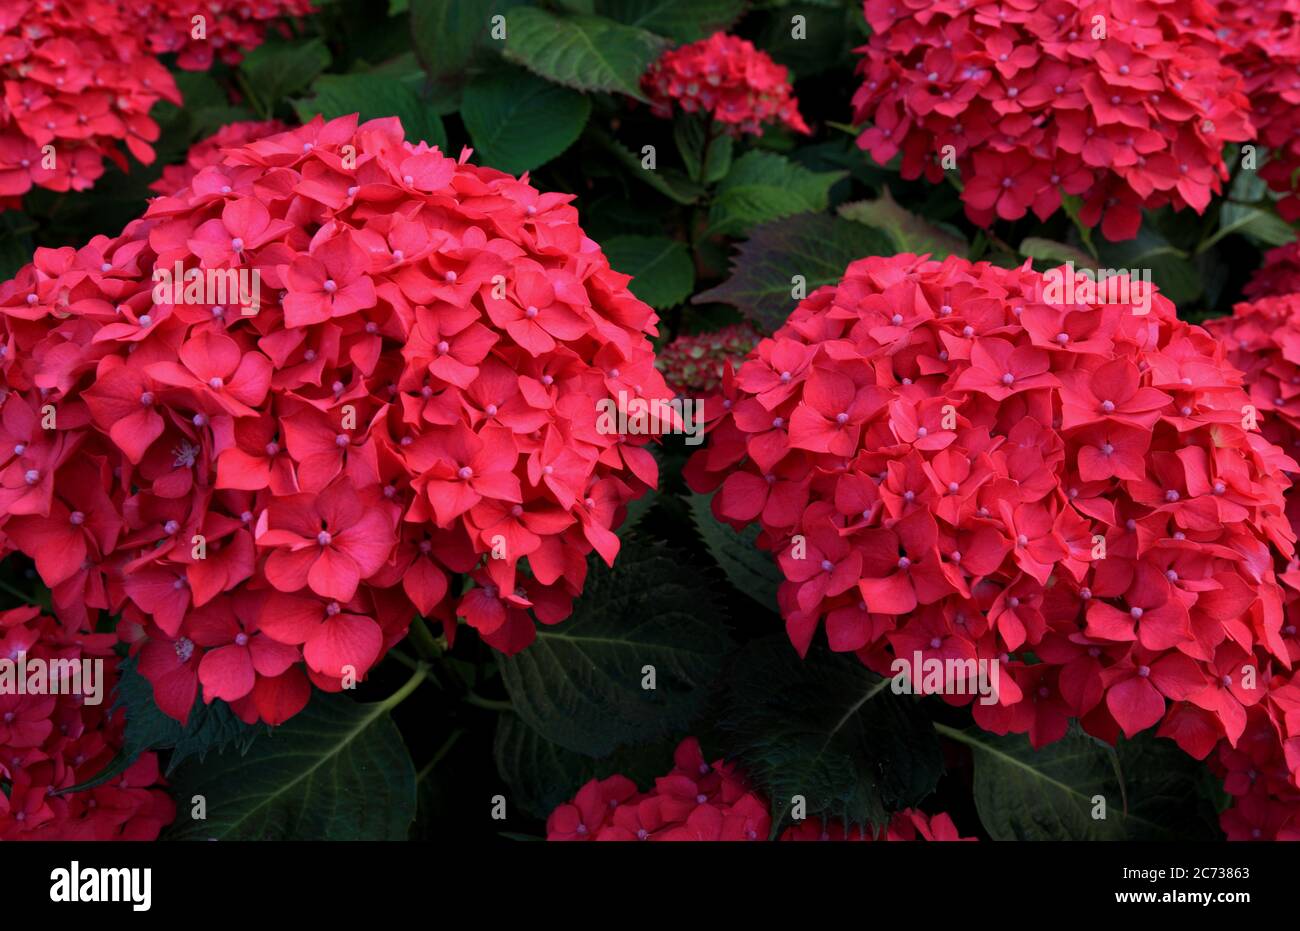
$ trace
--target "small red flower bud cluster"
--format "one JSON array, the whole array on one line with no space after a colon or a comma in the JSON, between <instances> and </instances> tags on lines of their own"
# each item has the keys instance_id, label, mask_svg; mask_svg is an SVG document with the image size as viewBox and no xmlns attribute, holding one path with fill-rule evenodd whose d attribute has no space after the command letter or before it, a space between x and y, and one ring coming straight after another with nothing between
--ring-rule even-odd
<instances>
[{"instance_id":1,"label":"small red flower bud cluster","mask_svg":"<svg viewBox=\"0 0 1300 931\"><path fill-rule=\"evenodd\" d=\"M975 701L974 665L999 662L994 699L973 704L974 720L995 733L1027 733L1036 747L1061 738L1071 718L1108 741L1155 727L1200 759L1223 738L1238 746L1252 705L1283 714L1266 689L1274 671L1290 666L1300 642L1283 618L1283 592L1273 562L1292 558L1294 537L1283 507L1284 474L1297 464L1253 429L1251 404L1221 344L1203 330L1177 320L1171 303L1159 294L1124 302L1074 303L1054 294L1052 275L950 258L942 262L900 255L855 261L838 284L810 294L774 336L761 342L734 377L707 446L688 463L687 478L696 492L714 491L714 514L737 527L759 523L759 545L775 554L785 578L778 595L790 637L802 652L823 624L832 650L854 653L881 675L893 674L895 659L935 661L957 673L941 697L953 705Z\"/></svg>"},{"instance_id":2,"label":"small red flower bud cluster","mask_svg":"<svg viewBox=\"0 0 1300 931\"><path fill-rule=\"evenodd\" d=\"M1256 144L1268 147L1267 162L1259 166L1260 176L1275 190L1286 195L1278 202L1278 211L1288 222L1300 219L1300 116L1300 0L1225 0L1217 4L1219 17L1224 24L1218 34L1231 50L1227 63L1242 73L1254 125L1257 129Z\"/></svg>"},{"instance_id":3,"label":"small red flower bud cluster","mask_svg":"<svg viewBox=\"0 0 1300 931\"><path fill-rule=\"evenodd\" d=\"M1270 250L1264 254L1263 264L1252 276L1243 290L1246 297L1251 300L1255 300L1266 297L1300 293L1300 240Z\"/></svg>"},{"instance_id":4,"label":"small red flower bud cluster","mask_svg":"<svg viewBox=\"0 0 1300 931\"><path fill-rule=\"evenodd\" d=\"M797 99L792 95L788 79L788 69L775 63L767 53L757 49L748 40L718 32L705 39L664 52L642 78L642 85L657 116L670 117L675 106L687 113L703 113L734 134L763 135L765 124L779 123L796 132L807 134L811 132L799 112Z\"/></svg>"},{"instance_id":5,"label":"small red flower bud cluster","mask_svg":"<svg viewBox=\"0 0 1300 931\"><path fill-rule=\"evenodd\" d=\"M553 841L767 841L772 825L769 804L735 765L722 761L706 762L697 738L686 738L675 751L673 769L665 776L656 778L654 787L642 793L631 780L621 775L589 780L578 792L573 801L557 806L547 820L547 839ZM895 815L879 840L974 840L960 837L946 813L931 818L908 809ZM779 840L872 840L865 830L849 832L841 825L824 825L813 817L785 829Z\"/></svg>"},{"instance_id":6,"label":"small red flower bud cluster","mask_svg":"<svg viewBox=\"0 0 1300 931\"><path fill-rule=\"evenodd\" d=\"M0 658L18 664L15 668L32 669L41 664L47 685L36 694L0 693L0 778L10 784L0 795L0 840L153 840L175 817L175 805L162 787L156 753L146 751L120 775L96 787L66 792L100 774L113 760L123 744L124 716L111 713L117 665L112 634L74 633L33 606L0 612ZM98 680L98 703L92 704L70 686L88 679L67 677L57 689L49 687L49 671L70 669L73 663L102 661L103 678Z\"/></svg>"},{"instance_id":7,"label":"small red flower bud cluster","mask_svg":"<svg viewBox=\"0 0 1300 931\"><path fill-rule=\"evenodd\" d=\"M159 99L179 105L181 98L172 76L145 46L145 34L117 3L106 0L6 0L0 11L0 209L14 208L33 185L58 192L88 190L104 172L103 161L107 157L124 169L128 165L120 143L141 163L152 163L159 128L148 112Z\"/></svg>"},{"instance_id":8,"label":"small red flower bud cluster","mask_svg":"<svg viewBox=\"0 0 1300 931\"><path fill-rule=\"evenodd\" d=\"M1231 49L1216 33L1211 4L1168 4L1156 0L1015 2L987 0L866 0L863 9L873 32L858 69L866 81L854 96L855 122L870 124L858 141L882 165L902 153L902 176L939 182L952 157L961 173L966 214L975 223L987 227L997 218L1014 221L1031 211L1044 220L1061 206L1063 193L1083 198L1080 219L1114 241L1135 237L1143 208L1170 204L1202 212L1228 175L1221 153L1225 142L1251 139L1252 129L1240 75L1222 61Z\"/></svg>"},{"instance_id":9,"label":"small red flower bud cluster","mask_svg":"<svg viewBox=\"0 0 1300 931\"><path fill-rule=\"evenodd\" d=\"M153 52L159 55L177 53L177 66L185 70L200 71L209 69L217 59L227 64L238 64L242 59L242 52L260 46L271 28L288 35L283 19L307 15L313 12L313 0L120 0L135 17L135 29L146 37Z\"/></svg>"},{"instance_id":10,"label":"small red flower bud cluster","mask_svg":"<svg viewBox=\"0 0 1300 931\"><path fill-rule=\"evenodd\" d=\"M759 342L760 336L748 323L729 325L717 331L681 335L660 350L656 363L669 385L679 396L700 397L717 392L722 384L724 370L729 363L735 366Z\"/></svg>"},{"instance_id":11,"label":"small red flower bud cluster","mask_svg":"<svg viewBox=\"0 0 1300 931\"><path fill-rule=\"evenodd\" d=\"M220 163L225 149L238 147L255 140L287 131L290 127L275 119L266 121L245 121L228 124L220 128L216 133L197 142L189 149L184 164L164 166L161 177L150 185L150 189L160 194L172 195L191 184L197 174L204 168Z\"/></svg>"},{"instance_id":12,"label":"small red flower bud cluster","mask_svg":"<svg viewBox=\"0 0 1300 931\"><path fill-rule=\"evenodd\" d=\"M31 556L69 630L88 629L100 610L116 613L164 712L184 721L201 683L205 700L223 699L246 721L281 722L304 707L311 682L329 691L363 675L402 636L415 613L441 621L450 639L462 617L496 648L514 653L534 639L534 621L558 623L582 590L592 549L612 564L625 505L658 481L648 436L603 430L609 404L665 403L673 397L654 365L655 316L581 229L569 195L541 193L525 180L407 142L395 117L358 124L355 114L233 147L115 237L97 236L82 248L44 249L0 290L0 555L15 549Z\"/></svg>"}]
</instances>

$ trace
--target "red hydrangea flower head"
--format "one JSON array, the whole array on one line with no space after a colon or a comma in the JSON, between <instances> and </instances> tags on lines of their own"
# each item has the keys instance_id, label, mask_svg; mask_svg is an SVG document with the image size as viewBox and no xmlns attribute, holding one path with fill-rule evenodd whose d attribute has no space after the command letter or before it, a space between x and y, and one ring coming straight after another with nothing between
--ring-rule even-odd
<instances>
[{"instance_id":1,"label":"red hydrangea flower head","mask_svg":"<svg viewBox=\"0 0 1300 931\"><path fill-rule=\"evenodd\" d=\"M194 144L190 149L183 164L165 166L161 177L150 185L150 189L160 194L172 195L188 186L202 169L220 163L225 149L243 145L254 140L286 131L289 127L278 120L244 121L225 125L214 134Z\"/></svg>"},{"instance_id":2,"label":"red hydrangea flower head","mask_svg":"<svg viewBox=\"0 0 1300 931\"><path fill-rule=\"evenodd\" d=\"M980 225L1023 217L1030 211L1044 220L1060 206L1063 193L1083 198L1080 219L1112 240L1133 238L1139 228L1141 208L1170 204L1202 212L1228 175L1220 154L1225 142L1251 139L1252 129L1239 75L1222 61L1230 49L1215 33L1214 9L1206 3L1172 5L1151 0L1100 2L1004 3L999 0L866 0L863 9L873 32L858 68L865 81L854 97L855 122L870 124L858 141L882 165L901 153L903 177L938 181L954 157L964 185L962 196L968 218Z\"/></svg>"},{"instance_id":3,"label":"red hydrangea flower head","mask_svg":"<svg viewBox=\"0 0 1300 931\"><path fill-rule=\"evenodd\" d=\"M1253 300L1269 296L1300 293L1300 240L1270 250L1264 254L1263 264L1252 276L1244 288L1244 294L1248 299Z\"/></svg>"},{"instance_id":4,"label":"red hydrangea flower head","mask_svg":"<svg viewBox=\"0 0 1300 931\"><path fill-rule=\"evenodd\" d=\"M735 366L754 347L760 337L751 325L742 323L728 326L716 331L694 334L683 334L663 347L658 355L656 364L663 373L670 387L682 396L697 397L714 394L722 385L725 370L728 364Z\"/></svg>"},{"instance_id":5,"label":"red hydrangea flower head","mask_svg":"<svg viewBox=\"0 0 1300 931\"><path fill-rule=\"evenodd\" d=\"M1256 301L1238 303L1230 316L1215 318L1206 322L1206 328L1226 345L1229 361L1244 374L1246 388L1259 415L1260 427L1265 436L1293 457L1300 456L1300 294L1263 297Z\"/></svg>"},{"instance_id":6,"label":"red hydrangea flower head","mask_svg":"<svg viewBox=\"0 0 1300 931\"><path fill-rule=\"evenodd\" d=\"M734 764L722 761L706 762L697 739L687 737L675 751L673 769L646 791L640 791L634 782L621 774L588 781L570 802L558 806L547 819L548 841L765 841L773 828L769 804ZM930 818L911 809L895 814L880 840L973 840L960 837L946 813ZM786 828L779 840L871 840L869 832L847 831L840 825L823 826L815 817Z\"/></svg>"},{"instance_id":7,"label":"red hydrangea flower head","mask_svg":"<svg viewBox=\"0 0 1300 931\"><path fill-rule=\"evenodd\" d=\"M1285 600L1282 629L1291 662L1277 665L1263 681L1264 700L1247 708L1246 730L1239 742L1222 741L1211 760L1234 803L1220 816L1220 823L1230 840L1300 839L1300 684L1293 673L1300 656L1300 563L1279 553L1276 570L1284 586ZM1294 395L1300 384L1300 294L1288 294L1237 304L1231 316L1209 320L1206 327L1227 347L1229 359L1242 371L1264 434L1294 456L1300 451L1300 399ZM1287 492L1287 509L1293 528L1300 528L1300 496L1292 489Z\"/></svg>"},{"instance_id":8,"label":"red hydrangea flower head","mask_svg":"<svg viewBox=\"0 0 1300 931\"><path fill-rule=\"evenodd\" d=\"M28 670L70 668L71 663L102 663L103 677L92 673L98 703L73 690L74 678L53 694L0 694L0 778L10 784L0 795L0 840L154 840L175 817L175 805L163 789L156 753L145 752L119 776L95 788L64 793L69 788L91 780L113 761L123 744L124 716L111 713L117 670L113 634L75 634L33 606L0 612L0 657ZM92 678L81 678L82 688L90 692Z\"/></svg>"},{"instance_id":9,"label":"red hydrangea flower head","mask_svg":"<svg viewBox=\"0 0 1300 931\"><path fill-rule=\"evenodd\" d=\"M807 134L811 132L800 114L788 81L788 69L775 63L766 52L759 50L748 40L718 32L705 39L664 52L642 78L642 85L657 115L669 117L675 106L688 113L704 113L734 134L762 135L765 124L779 123L796 132Z\"/></svg>"},{"instance_id":10,"label":"red hydrangea flower head","mask_svg":"<svg viewBox=\"0 0 1300 931\"><path fill-rule=\"evenodd\" d=\"M147 35L150 47L156 54L177 54L176 64L184 70L200 71L209 69L216 59L233 66L241 61L243 52L261 45L270 29L288 35L283 19L307 15L313 11L312 0L169 0L125 0L136 19L136 27Z\"/></svg>"},{"instance_id":11,"label":"red hydrangea flower head","mask_svg":"<svg viewBox=\"0 0 1300 931\"><path fill-rule=\"evenodd\" d=\"M1218 33L1230 50L1227 63L1243 75L1246 93L1251 103L1251 118L1258 132L1256 140L1268 149L1267 162L1260 166L1260 175L1273 189L1286 195L1278 204L1279 213L1290 222L1300 218L1300 182L1296 175L1300 167L1300 0L1226 0L1216 5L1222 25Z\"/></svg>"},{"instance_id":12,"label":"red hydrangea flower head","mask_svg":"<svg viewBox=\"0 0 1300 931\"><path fill-rule=\"evenodd\" d=\"M976 721L991 731L1026 733L1038 747L1063 736L1071 718L1101 738L1132 735L1155 725L1200 758L1221 738L1238 743L1249 707L1265 699L1261 685L1244 686L1237 666L1252 663L1266 684L1269 670L1289 666L1296 640L1284 627L1283 592L1273 561L1291 559L1294 537L1283 509L1284 470L1297 464L1258 433L1248 397L1221 344L1203 330L1176 320L1172 303L1157 293L1124 303L1075 303L1054 286L1062 273L900 255L855 261L839 283L808 296L774 336L761 342L737 372L706 447L691 458L686 477L696 492L714 492L713 513L736 527L759 524L758 544L774 554L785 577L778 597L792 642L803 652L820 629L835 651L853 652L882 676L895 673L895 661L998 661L997 691L972 705ZM963 680L943 700L970 705L978 684Z\"/></svg>"},{"instance_id":13,"label":"red hydrangea flower head","mask_svg":"<svg viewBox=\"0 0 1300 931\"><path fill-rule=\"evenodd\" d=\"M0 549L30 554L68 629L87 629L100 610L116 614L163 711L183 721L196 698L226 700L243 719L280 723L304 707L312 684L332 691L361 676L401 638L416 613L442 623L450 639L462 618L496 648L512 653L532 642L536 624L563 621L583 586L590 552L612 564L627 503L658 482L650 436L618 431L618 406L666 404L673 397L654 364L655 316L581 229L568 195L542 193L524 180L406 141L396 118L359 122L353 115L228 147L181 189L157 199L117 237L98 236L81 248L45 249L0 290Z\"/></svg>"},{"instance_id":14,"label":"red hydrangea flower head","mask_svg":"<svg viewBox=\"0 0 1300 931\"><path fill-rule=\"evenodd\" d=\"M172 76L146 48L144 34L118 3L101 0L10 0L0 10L0 209L15 207L33 185L60 192L88 190L103 173L103 158L109 158L125 170L127 163L121 144L141 163L152 163L159 128L148 112L159 99L179 104L181 99Z\"/></svg>"}]
</instances>

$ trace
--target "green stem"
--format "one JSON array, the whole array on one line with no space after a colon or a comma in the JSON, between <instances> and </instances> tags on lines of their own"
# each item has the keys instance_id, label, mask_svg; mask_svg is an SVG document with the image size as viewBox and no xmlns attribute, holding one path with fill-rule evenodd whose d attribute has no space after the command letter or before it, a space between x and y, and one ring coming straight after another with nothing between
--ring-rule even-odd
<instances>
[{"instance_id":1,"label":"green stem","mask_svg":"<svg viewBox=\"0 0 1300 931\"><path fill-rule=\"evenodd\" d=\"M410 626L410 638L416 647L417 651L425 660L437 659L444 651L433 636L423 618L417 615Z\"/></svg>"},{"instance_id":2,"label":"green stem","mask_svg":"<svg viewBox=\"0 0 1300 931\"><path fill-rule=\"evenodd\" d=\"M430 672L427 664L419 663L413 674L402 687L382 702L383 710L392 710L413 693Z\"/></svg>"},{"instance_id":3,"label":"green stem","mask_svg":"<svg viewBox=\"0 0 1300 931\"><path fill-rule=\"evenodd\" d=\"M417 784L425 779L436 766L450 751L464 733L464 729L455 729L439 748L427 764L417 773L416 780Z\"/></svg>"},{"instance_id":4,"label":"green stem","mask_svg":"<svg viewBox=\"0 0 1300 931\"><path fill-rule=\"evenodd\" d=\"M937 733L970 746L980 746L980 744L963 731L938 722L932 722L934 728Z\"/></svg>"},{"instance_id":5,"label":"green stem","mask_svg":"<svg viewBox=\"0 0 1300 931\"><path fill-rule=\"evenodd\" d=\"M513 705L508 701L495 700L484 698L473 692L470 692L465 695L465 701L472 706L500 712L513 711Z\"/></svg>"},{"instance_id":6,"label":"green stem","mask_svg":"<svg viewBox=\"0 0 1300 931\"><path fill-rule=\"evenodd\" d=\"M388 655L403 665L412 670L418 669L420 665L418 661L395 649L389 651Z\"/></svg>"}]
</instances>

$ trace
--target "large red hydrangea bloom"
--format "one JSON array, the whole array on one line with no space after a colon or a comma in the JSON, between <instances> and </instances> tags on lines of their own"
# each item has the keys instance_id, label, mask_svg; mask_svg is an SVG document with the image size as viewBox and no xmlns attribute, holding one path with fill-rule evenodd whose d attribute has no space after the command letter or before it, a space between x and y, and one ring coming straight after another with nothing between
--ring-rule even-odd
<instances>
[{"instance_id":1,"label":"large red hydrangea bloom","mask_svg":"<svg viewBox=\"0 0 1300 931\"><path fill-rule=\"evenodd\" d=\"M10 784L0 795L0 840L153 840L175 817L175 805L161 786L158 759L154 752L145 752L120 775L94 788L66 792L100 774L114 759L123 744L124 716L111 713L117 665L112 634L76 633L32 606L0 612L0 659L34 665L68 661L103 662L100 702L94 705L64 686L61 694L0 694L0 778Z\"/></svg>"},{"instance_id":2,"label":"large red hydrangea bloom","mask_svg":"<svg viewBox=\"0 0 1300 931\"><path fill-rule=\"evenodd\" d=\"M693 489L714 492L714 513L735 526L759 523L759 545L775 554L785 578L778 595L791 639L802 652L821 627L835 651L856 653L871 669L889 676L894 660L999 660L997 702L973 704L975 721L995 733L1027 733L1036 747L1062 737L1071 718L1107 741L1155 727L1200 759L1222 738L1237 746L1251 706L1272 701L1265 690L1274 670L1289 668L1300 640L1285 622L1274 557L1291 558L1294 538L1283 509L1284 470L1297 465L1251 426L1249 400L1221 345L1202 329L1176 320L1172 303L1158 294L1134 304L1063 304L1040 273L950 258L942 262L901 255L854 262L839 283L808 296L776 334L759 345L734 376L707 446L687 466ZM967 682L944 701L969 705L975 684Z\"/></svg>"},{"instance_id":3,"label":"large red hydrangea bloom","mask_svg":"<svg viewBox=\"0 0 1300 931\"><path fill-rule=\"evenodd\" d=\"M407 141L394 117L358 125L353 115L233 147L173 196L160 197L118 237L98 236L82 248L44 249L0 291L0 548L30 555L69 630L87 629L100 610L116 614L163 711L184 720L197 694L227 701L243 719L279 723L304 706L311 682L330 691L363 674L402 636L415 613L439 620L452 637L459 615L499 650L518 651L534 638L534 621L558 623L582 590L590 551L612 563L625 504L658 481L647 437L602 431L599 405L617 398L665 402L672 396L654 366L655 317L580 228L568 195L541 193L526 181ZM199 283L228 271L260 274L260 296L175 291L154 279L181 266Z\"/></svg>"},{"instance_id":4,"label":"large red hydrangea bloom","mask_svg":"<svg viewBox=\"0 0 1300 931\"><path fill-rule=\"evenodd\" d=\"M1260 169L1260 174L1273 189L1286 195L1278 203L1279 213L1290 222L1300 219L1300 180L1295 176L1300 169L1300 0L1223 0L1216 4L1222 24L1220 36L1232 51L1226 62L1241 72L1251 107L1252 120L1258 132L1257 141L1268 148L1268 160Z\"/></svg>"},{"instance_id":5,"label":"large red hydrangea bloom","mask_svg":"<svg viewBox=\"0 0 1300 931\"><path fill-rule=\"evenodd\" d=\"M261 45L270 29L288 35L283 19L313 13L313 0L120 0L135 18L136 27L146 38L155 54L177 54L176 63L180 68L193 71L208 70L217 59L232 66L242 60L242 52ZM199 27L197 17L201 17L202 33L196 34Z\"/></svg>"},{"instance_id":6,"label":"large red hydrangea bloom","mask_svg":"<svg viewBox=\"0 0 1300 931\"><path fill-rule=\"evenodd\" d=\"M766 124L779 123L796 132L807 134L810 130L800 114L788 81L788 69L775 63L767 53L758 49L748 40L718 32L705 39L664 52L642 78L642 86L657 116L670 117L675 107L687 113L703 113L734 134L762 135Z\"/></svg>"},{"instance_id":7,"label":"large red hydrangea bloom","mask_svg":"<svg viewBox=\"0 0 1300 931\"><path fill-rule=\"evenodd\" d=\"M732 763L705 760L697 738L685 738L675 751L673 769L644 793L626 776L618 775L588 781L570 802L558 806L547 819L547 840L555 841L765 841L773 828L769 803L750 784L746 776ZM919 812L908 810L895 814L886 829L874 840L974 840L961 837L946 813L930 818ZM788 827L779 840L873 840L867 829L849 830L838 824L825 825L814 817Z\"/></svg>"},{"instance_id":8,"label":"large red hydrangea bloom","mask_svg":"<svg viewBox=\"0 0 1300 931\"><path fill-rule=\"evenodd\" d=\"M1113 240L1133 238L1140 224L1140 208L1170 204L1202 212L1228 175L1220 154L1225 142L1250 140L1253 131L1240 75L1221 61L1230 49L1217 35L1213 6L1203 3L1173 4L1156 0L937 0L865 0L865 15L873 31L859 68L865 82L854 97L855 121L870 124L858 141L882 165L901 153L903 177L941 180L946 155L954 156L964 184L962 199L971 222L987 226L996 218L1013 221L1031 212L1044 220L1060 206L1063 193L1082 197L1081 221Z\"/></svg>"},{"instance_id":9,"label":"large red hydrangea bloom","mask_svg":"<svg viewBox=\"0 0 1300 931\"><path fill-rule=\"evenodd\" d=\"M1246 297L1252 301L1265 297L1300 293L1300 240L1272 249L1265 253L1262 266L1252 275L1243 290Z\"/></svg>"},{"instance_id":10,"label":"large red hydrangea bloom","mask_svg":"<svg viewBox=\"0 0 1300 931\"><path fill-rule=\"evenodd\" d=\"M14 208L33 185L59 192L87 190L104 172L103 159L109 158L125 170L127 163L121 144L141 163L152 163L159 128L148 112L159 99L178 104L182 101L172 76L146 48L146 35L118 3L96 0L6 0L0 10L0 209Z\"/></svg>"}]
</instances>

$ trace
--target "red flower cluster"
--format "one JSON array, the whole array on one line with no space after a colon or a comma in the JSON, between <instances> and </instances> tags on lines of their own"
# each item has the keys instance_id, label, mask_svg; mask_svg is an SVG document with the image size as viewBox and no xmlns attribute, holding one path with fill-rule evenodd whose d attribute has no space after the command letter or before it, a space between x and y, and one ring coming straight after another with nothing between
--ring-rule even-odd
<instances>
[{"instance_id":1,"label":"red flower cluster","mask_svg":"<svg viewBox=\"0 0 1300 931\"><path fill-rule=\"evenodd\" d=\"M1246 730L1235 748L1226 742L1220 743L1216 756L1211 757L1211 768L1224 779L1224 789L1232 798L1232 803L1220 816L1220 824L1229 840L1300 840L1300 788L1295 775L1300 766L1297 749L1300 738L1300 684L1288 681L1289 675L1277 675L1271 685L1270 702L1249 708ZM1288 609L1288 623L1294 623L1294 613Z\"/></svg>"},{"instance_id":2,"label":"red flower cluster","mask_svg":"<svg viewBox=\"0 0 1300 931\"><path fill-rule=\"evenodd\" d=\"M6 0L0 16L0 209L14 208L33 185L57 191L86 190L102 175L105 156L125 169L127 164L119 142L141 163L152 163L159 128L148 112L160 98L179 105L181 98L170 73L146 49L144 35L117 3L106 0Z\"/></svg>"},{"instance_id":3,"label":"red flower cluster","mask_svg":"<svg viewBox=\"0 0 1300 931\"><path fill-rule=\"evenodd\" d=\"M1300 699L1300 683L1290 667L1300 659L1295 638L1300 622L1300 562L1278 557L1277 571L1285 587L1284 628L1291 660L1265 683L1268 699L1248 709L1247 728L1238 744L1221 743L1211 764L1224 779L1226 789L1235 802L1219 819L1229 839L1300 839ZM1205 326L1227 347L1229 360L1242 371L1265 436L1293 455L1300 446L1300 295L1292 294L1236 304L1232 316L1209 320ZM1292 490L1287 493L1287 509L1293 528L1300 528L1300 497Z\"/></svg>"},{"instance_id":4,"label":"red flower cluster","mask_svg":"<svg viewBox=\"0 0 1300 931\"><path fill-rule=\"evenodd\" d=\"M571 802L558 806L547 819L547 839L553 841L766 841L772 828L768 802L750 786L746 777L732 764L722 761L706 762L696 737L683 740L674 753L674 768L665 776L656 778L654 788L642 793L630 779L620 775L588 781ZM930 818L909 809L894 816L881 840L959 840L958 833L946 813ZM785 829L780 840L871 840L867 831L849 832L840 825L824 826L814 817Z\"/></svg>"},{"instance_id":5,"label":"red flower cluster","mask_svg":"<svg viewBox=\"0 0 1300 931\"><path fill-rule=\"evenodd\" d=\"M1260 175L1275 190L1287 195L1278 204L1279 213L1290 222L1300 219L1300 180L1296 176L1300 168L1300 0L1224 0L1216 5L1224 25L1219 35L1232 51L1226 62L1243 74L1246 93L1251 105L1251 118L1258 132L1257 141L1268 148L1268 160L1260 169Z\"/></svg>"},{"instance_id":6,"label":"red flower cluster","mask_svg":"<svg viewBox=\"0 0 1300 931\"><path fill-rule=\"evenodd\" d=\"M1031 211L1044 220L1060 206L1063 193L1083 197L1080 219L1112 240L1133 238L1140 224L1140 208L1170 204L1202 212L1228 175L1220 154L1225 142L1250 139L1252 131L1240 75L1220 61L1230 50L1217 36L1210 4L1172 4L1150 0L1059 0L1009 3L991 0L865 0L865 13L873 33L859 67L866 80L855 96L855 122L871 124L858 141L882 165L901 152L903 177L939 181L954 157L965 186L962 197L971 222L987 226L996 218L1015 220Z\"/></svg>"},{"instance_id":7,"label":"red flower cluster","mask_svg":"<svg viewBox=\"0 0 1300 931\"><path fill-rule=\"evenodd\" d=\"M648 437L603 432L600 406L617 399L669 400L649 339L657 319L580 229L570 195L542 194L524 180L407 142L395 117L358 125L356 116L306 126L232 149L114 238L98 236L83 248L42 249L0 295L0 554L13 548L32 556L68 629L86 629L100 609L116 613L164 712L184 720L201 683L205 700L225 699L243 719L279 723L304 706L311 682L336 691L350 674L359 678L402 636L415 612L442 621L450 638L461 616L495 647L511 653L532 642L535 620L554 624L569 615L593 549L612 563L625 504L658 481Z\"/></svg>"},{"instance_id":8,"label":"red flower cluster","mask_svg":"<svg viewBox=\"0 0 1300 931\"><path fill-rule=\"evenodd\" d=\"M656 363L671 388L679 395L687 397L699 397L715 393L722 385L724 371L729 363L734 367L759 342L760 336L748 323L729 325L717 331L681 335L660 350Z\"/></svg>"},{"instance_id":9,"label":"red flower cluster","mask_svg":"<svg viewBox=\"0 0 1300 931\"><path fill-rule=\"evenodd\" d=\"M1252 276L1243 290L1246 297L1253 300L1269 296L1300 293L1300 240L1270 250L1264 254L1263 265Z\"/></svg>"},{"instance_id":10,"label":"red flower cluster","mask_svg":"<svg viewBox=\"0 0 1300 931\"><path fill-rule=\"evenodd\" d=\"M764 124L779 122L795 132L808 134L810 130L799 113L798 104L788 83L788 69L775 63L766 52L757 49L748 40L718 32L706 39L666 51L648 70L642 78L642 85L657 115L670 118L674 104L687 113L699 112L707 115L735 134L763 135Z\"/></svg>"},{"instance_id":11,"label":"red flower cluster","mask_svg":"<svg viewBox=\"0 0 1300 931\"><path fill-rule=\"evenodd\" d=\"M0 692L0 778L10 784L0 795L0 840L153 840L175 817L175 805L161 786L157 756L152 752L143 753L123 774L95 788L66 792L70 788L91 780L112 762L123 742L124 717L110 714L117 665L113 634L77 634L32 607L0 612L0 659L21 669L41 668L41 687L36 694L19 694L27 689ZM87 678L64 677L75 663L102 663L103 679L96 677L96 704L75 690L78 683L85 693ZM50 680L50 674L61 675L57 688Z\"/></svg>"},{"instance_id":12,"label":"red flower cluster","mask_svg":"<svg viewBox=\"0 0 1300 931\"><path fill-rule=\"evenodd\" d=\"M715 491L714 513L734 526L760 522L759 544L777 555L784 576L779 601L794 645L805 651L823 621L831 649L855 652L870 668L889 676L895 659L938 663L954 677L943 700L968 705L976 689L971 666L997 659L996 702L974 705L975 720L994 733L1028 733L1036 747L1062 737L1071 717L1105 740L1163 723L1160 732L1200 759L1223 737L1236 746L1275 669L1288 667L1300 641L1284 621L1274 553L1291 558L1294 537L1283 510L1284 470L1297 466L1250 426L1249 401L1221 346L1202 329L1177 321L1171 302L1157 294L1129 303L1068 304L1056 298L1052 280L1031 270L901 255L855 261L839 284L808 296L774 337L763 341L735 375L708 445L688 464L687 477L695 491Z\"/></svg>"},{"instance_id":13,"label":"red flower cluster","mask_svg":"<svg viewBox=\"0 0 1300 931\"><path fill-rule=\"evenodd\" d=\"M147 36L150 47L157 54L177 53L177 66L190 71L208 70L218 58L226 64L236 64L242 60L241 52L261 45L269 29L274 28L287 35L288 31L280 20L313 13L312 0L120 0L135 17L137 30Z\"/></svg>"},{"instance_id":14,"label":"red flower cluster","mask_svg":"<svg viewBox=\"0 0 1300 931\"><path fill-rule=\"evenodd\" d=\"M165 166L161 177L150 185L150 189L160 194L169 195L174 194L190 184L202 169L220 163L225 149L238 147L255 140L287 131L289 127L278 120L244 121L225 125L213 135L199 141L190 148L184 164Z\"/></svg>"},{"instance_id":15,"label":"red flower cluster","mask_svg":"<svg viewBox=\"0 0 1300 931\"><path fill-rule=\"evenodd\" d=\"M1244 382L1258 415L1259 425L1264 435L1291 456L1300 455L1300 294L1287 294L1236 304L1231 316L1215 318L1206 322L1205 327L1225 345L1229 362L1244 374Z\"/></svg>"}]
</instances>

